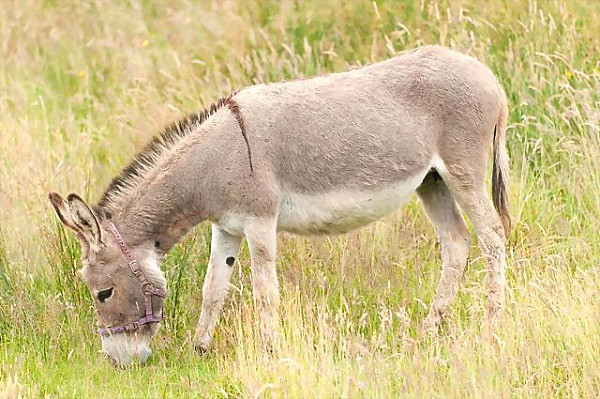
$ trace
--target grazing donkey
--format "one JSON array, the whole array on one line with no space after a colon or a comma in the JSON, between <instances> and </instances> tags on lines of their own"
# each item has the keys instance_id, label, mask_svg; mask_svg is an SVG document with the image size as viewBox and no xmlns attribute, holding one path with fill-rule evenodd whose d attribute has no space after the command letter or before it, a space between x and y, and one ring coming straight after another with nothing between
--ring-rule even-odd
<instances>
[{"instance_id":1,"label":"grazing donkey","mask_svg":"<svg viewBox=\"0 0 600 399\"><path fill-rule=\"evenodd\" d=\"M208 219L212 224L211 254L203 289L203 303L196 334L197 350L207 350L226 295L233 267L243 236L247 239L251 256L253 291L263 336L267 345L276 338L279 299L276 269L277 230L303 234L344 233L393 212L416 192L439 236L443 264L439 284L424 326L435 330L454 298L467 261L470 237L460 209L471 219L488 265L489 319L496 320L503 303L505 280L505 236L510 227L507 199L508 161L505 146L508 101L493 72L475 59L443 48L427 46L389 60L351 71L311 79L248 87L219 101L208 110L175 123L146 147L109 187L93 210L75 193L64 199L52 192L50 199L62 222L75 231L83 248L83 267L81 273L91 289L98 312L104 351L120 366L137 359L143 362L150 355L149 342L161 319L166 283L158 262L193 226ZM487 153L493 145L492 206L485 187Z\"/></svg>"}]
</instances>

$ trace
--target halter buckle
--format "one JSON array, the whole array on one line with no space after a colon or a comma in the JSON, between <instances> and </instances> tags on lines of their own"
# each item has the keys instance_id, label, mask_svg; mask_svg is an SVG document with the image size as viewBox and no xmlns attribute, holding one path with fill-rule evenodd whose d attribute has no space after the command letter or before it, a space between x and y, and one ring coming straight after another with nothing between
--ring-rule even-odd
<instances>
[{"instance_id":1,"label":"halter buckle","mask_svg":"<svg viewBox=\"0 0 600 399\"><path fill-rule=\"evenodd\" d=\"M129 260L128 264L130 268L136 276L142 275L141 274L142 272L140 267L138 265L136 260L134 259L130 261Z\"/></svg>"}]
</instances>

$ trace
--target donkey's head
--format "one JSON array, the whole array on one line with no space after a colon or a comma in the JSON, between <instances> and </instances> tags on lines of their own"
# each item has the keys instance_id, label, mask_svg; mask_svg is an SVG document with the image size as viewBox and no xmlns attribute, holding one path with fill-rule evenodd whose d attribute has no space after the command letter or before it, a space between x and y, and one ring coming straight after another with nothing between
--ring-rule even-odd
<instances>
[{"instance_id":1,"label":"donkey's head","mask_svg":"<svg viewBox=\"0 0 600 399\"><path fill-rule=\"evenodd\" d=\"M56 193L50 193L49 198L62 223L74 231L82 247L82 268L79 274L87 284L93 296L101 332L103 350L117 365L125 366L137 359L141 362L145 362L151 353L149 346L150 339L158 328L158 322L162 317L162 313L166 282L158 267L158 259L153 246L140 245L129 247L124 242L115 226L109 221L101 223L96 215L80 197L71 193L66 200Z\"/></svg>"}]
</instances>

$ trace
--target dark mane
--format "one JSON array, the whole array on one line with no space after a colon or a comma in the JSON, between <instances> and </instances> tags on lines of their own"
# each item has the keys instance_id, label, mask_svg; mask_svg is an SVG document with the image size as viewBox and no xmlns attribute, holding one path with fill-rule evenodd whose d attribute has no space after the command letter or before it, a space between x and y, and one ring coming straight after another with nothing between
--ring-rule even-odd
<instances>
[{"instance_id":1,"label":"dark mane","mask_svg":"<svg viewBox=\"0 0 600 399\"><path fill-rule=\"evenodd\" d=\"M94 208L95 213L102 219L110 218L110 214L107 209L118 198L121 193L137 186L146 173L148 171L153 169L160 155L171 148L178 142L192 132L218 110L231 101L231 97L237 93L233 93L225 97L220 98L217 102L212 104L209 108L197 113L191 114L169 125L162 131L160 135L155 136L112 181Z\"/></svg>"}]
</instances>

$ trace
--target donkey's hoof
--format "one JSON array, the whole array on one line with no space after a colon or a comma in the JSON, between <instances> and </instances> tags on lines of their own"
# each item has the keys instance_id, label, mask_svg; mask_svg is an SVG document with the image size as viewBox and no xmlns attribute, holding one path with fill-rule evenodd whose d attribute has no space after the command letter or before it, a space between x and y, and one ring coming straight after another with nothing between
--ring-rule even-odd
<instances>
[{"instance_id":1,"label":"donkey's hoof","mask_svg":"<svg viewBox=\"0 0 600 399\"><path fill-rule=\"evenodd\" d=\"M209 349L209 348L199 344L195 344L194 348L197 354L201 356L205 356L208 353Z\"/></svg>"}]
</instances>

